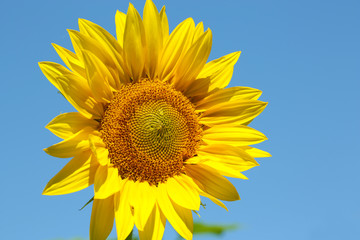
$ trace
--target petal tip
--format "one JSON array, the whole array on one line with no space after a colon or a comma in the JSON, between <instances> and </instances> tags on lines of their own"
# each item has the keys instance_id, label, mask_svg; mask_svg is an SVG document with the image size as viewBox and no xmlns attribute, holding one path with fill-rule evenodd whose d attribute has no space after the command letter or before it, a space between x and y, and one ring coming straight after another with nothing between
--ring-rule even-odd
<instances>
[{"instance_id":1,"label":"petal tip","mask_svg":"<svg viewBox=\"0 0 360 240\"><path fill-rule=\"evenodd\" d=\"M47 188L45 188L42 193L42 195L46 196L50 196L52 195L48 192Z\"/></svg>"}]
</instances>

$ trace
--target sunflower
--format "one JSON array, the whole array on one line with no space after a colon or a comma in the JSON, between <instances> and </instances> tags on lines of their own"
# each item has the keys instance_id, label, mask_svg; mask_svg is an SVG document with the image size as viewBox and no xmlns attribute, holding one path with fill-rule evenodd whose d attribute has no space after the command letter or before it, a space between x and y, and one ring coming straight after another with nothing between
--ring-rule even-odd
<instances>
[{"instance_id":1,"label":"sunflower","mask_svg":"<svg viewBox=\"0 0 360 240\"><path fill-rule=\"evenodd\" d=\"M247 125L264 110L266 103L257 100L262 91L247 87L226 87L231 79L234 66L241 52L235 52L207 63L212 43L211 29L205 31L202 22L196 25L191 18L184 20L170 33L165 7L159 12L152 1L148 0L145 5L142 18L131 3L126 14L117 11L115 18L116 26L116 39L101 27L84 19L79 20L79 31L68 30L75 53L53 43L55 49L68 68L53 62L39 62L41 70L47 78L75 108L78 112L63 113L53 119L45 128L64 140L45 149L49 155L61 158L72 158L59 173L50 180L44 190L44 195L56 195L72 193L94 184L94 196L90 226L90 239L106 239L112 230L115 217L118 239L125 239L132 231L135 225L139 232L140 239L162 239L166 219L183 238L192 239L193 222L192 211L198 211L201 204L200 196L207 197L216 204L226 209L221 200L232 201L240 199L235 188L226 177L246 179L242 172L258 165L254 158L271 156L266 152L249 146L263 141L267 138L260 132Z\"/></svg>"}]
</instances>

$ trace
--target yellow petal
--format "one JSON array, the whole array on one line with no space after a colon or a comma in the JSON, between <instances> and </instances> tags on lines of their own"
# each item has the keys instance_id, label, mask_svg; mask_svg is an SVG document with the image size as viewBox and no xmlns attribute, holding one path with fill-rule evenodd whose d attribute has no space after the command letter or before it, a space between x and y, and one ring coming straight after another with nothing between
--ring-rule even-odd
<instances>
[{"instance_id":1,"label":"yellow petal","mask_svg":"<svg viewBox=\"0 0 360 240\"><path fill-rule=\"evenodd\" d=\"M252 88L246 87L232 87L224 89L220 89L214 93L204 98L198 102L196 104L196 110L205 110L210 108L218 104L220 104L226 102L232 102L232 101L241 99L246 100L257 100L260 96L262 92L260 90Z\"/></svg>"},{"instance_id":2,"label":"yellow petal","mask_svg":"<svg viewBox=\"0 0 360 240\"><path fill-rule=\"evenodd\" d=\"M90 145L91 148L94 154L100 165L104 166L108 165L110 161L108 156L109 154L109 153L108 149L104 147L100 147L98 146L94 148L93 145Z\"/></svg>"},{"instance_id":3,"label":"yellow petal","mask_svg":"<svg viewBox=\"0 0 360 240\"><path fill-rule=\"evenodd\" d=\"M101 137L92 134L88 136L89 142L89 146L97 160L102 166L107 166L110 162L108 155L109 155L109 152L101 138Z\"/></svg>"},{"instance_id":4,"label":"yellow petal","mask_svg":"<svg viewBox=\"0 0 360 240\"><path fill-rule=\"evenodd\" d=\"M217 88L220 89L225 88L228 84L230 82L233 70L233 68L239 57L241 52L239 51L240 52L235 52L227 55L220 58L207 63L201 72L198 77L201 78L206 77L210 77L211 79L210 91Z\"/></svg>"},{"instance_id":5,"label":"yellow petal","mask_svg":"<svg viewBox=\"0 0 360 240\"><path fill-rule=\"evenodd\" d=\"M91 52L97 56L102 62L108 65L112 65L114 64L111 57L96 40L85 34L74 30L68 30L69 35L73 45L76 54L81 61L83 61L83 50L87 50Z\"/></svg>"},{"instance_id":6,"label":"yellow petal","mask_svg":"<svg viewBox=\"0 0 360 240\"><path fill-rule=\"evenodd\" d=\"M254 129L247 126L241 126L243 125L237 126L218 125L204 131L203 141L209 144L226 144L234 146L243 146L255 144L259 143L267 139L265 135L258 131Z\"/></svg>"},{"instance_id":7,"label":"yellow petal","mask_svg":"<svg viewBox=\"0 0 360 240\"><path fill-rule=\"evenodd\" d=\"M169 197L166 188L165 184L158 184L158 203L160 207L162 212L173 227L183 238L188 239L192 239L193 226L193 222L191 210L182 207L173 202Z\"/></svg>"},{"instance_id":8,"label":"yellow petal","mask_svg":"<svg viewBox=\"0 0 360 240\"><path fill-rule=\"evenodd\" d=\"M184 95L193 100L191 101L195 103L198 102L200 98L201 99L208 94L211 81L212 80L208 77L209 78L198 78L191 82L187 89L185 89L184 94Z\"/></svg>"},{"instance_id":9,"label":"yellow petal","mask_svg":"<svg viewBox=\"0 0 360 240\"><path fill-rule=\"evenodd\" d=\"M236 125L244 125L250 122L264 110L267 104L267 103L256 100L246 100L240 99L235 101L224 102L216 105L204 111L201 117L200 122L208 126L212 126L221 124Z\"/></svg>"},{"instance_id":10,"label":"yellow petal","mask_svg":"<svg viewBox=\"0 0 360 240\"><path fill-rule=\"evenodd\" d=\"M209 194L203 191L202 192L201 190L200 195L208 198L217 205L223 208L227 211L228 211L228 210L225 204L216 198Z\"/></svg>"},{"instance_id":11,"label":"yellow petal","mask_svg":"<svg viewBox=\"0 0 360 240\"><path fill-rule=\"evenodd\" d=\"M134 218L132 212L131 206L129 204L128 199L129 195L129 191L124 188L124 189L116 194L115 195L115 216L116 224L117 236L119 240L124 239L129 235L132 230L134 226ZM126 183L123 185L125 186Z\"/></svg>"},{"instance_id":12,"label":"yellow petal","mask_svg":"<svg viewBox=\"0 0 360 240\"><path fill-rule=\"evenodd\" d=\"M57 78L58 82L61 87L60 91L71 104L83 115L88 118L101 119L104 113L104 106L93 98L92 93L87 89L85 90L78 85L76 83L73 75L67 75L65 76L60 76Z\"/></svg>"},{"instance_id":13,"label":"yellow petal","mask_svg":"<svg viewBox=\"0 0 360 240\"><path fill-rule=\"evenodd\" d=\"M62 141L43 150L47 153L52 156L62 158L67 158L72 157L89 149L89 144L88 137L93 131L93 129L89 128L84 128L84 129L73 135L73 136Z\"/></svg>"},{"instance_id":14,"label":"yellow petal","mask_svg":"<svg viewBox=\"0 0 360 240\"><path fill-rule=\"evenodd\" d=\"M143 230L144 231L139 230L139 236L141 240L161 240L163 237L166 221L166 219L163 213L162 213L157 205L155 205L145 226Z\"/></svg>"},{"instance_id":15,"label":"yellow petal","mask_svg":"<svg viewBox=\"0 0 360 240\"><path fill-rule=\"evenodd\" d=\"M145 61L145 48L146 44L145 33L143 23L139 14L130 2L128 9L125 28L124 37L124 58L127 65L127 68L131 77L132 77L133 81L137 81L142 75L144 67Z\"/></svg>"},{"instance_id":16,"label":"yellow petal","mask_svg":"<svg viewBox=\"0 0 360 240\"><path fill-rule=\"evenodd\" d=\"M111 196L109 198L103 199L94 199L92 209L91 219L90 226L90 240L106 240L109 234L110 234L113 227L114 219L114 198L115 197Z\"/></svg>"},{"instance_id":17,"label":"yellow petal","mask_svg":"<svg viewBox=\"0 0 360 240\"><path fill-rule=\"evenodd\" d=\"M108 80L111 86L115 89L119 89L121 85L119 80L123 80L126 77L124 71L124 61L121 55L122 51L122 48L113 36L108 32L98 25L87 20L83 19L79 19L79 24L80 32L85 34L96 40L98 45L99 45L106 51L108 55L111 59L114 65L106 65L110 72L110 73L114 75L110 78Z\"/></svg>"},{"instance_id":18,"label":"yellow petal","mask_svg":"<svg viewBox=\"0 0 360 240\"><path fill-rule=\"evenodd\" d=\"M203 22L199 22L201 23L198 23L195 29L195 30L192 42L194 44L204 33L204 27Z\"/></svg>"},{"instance_id":19,"label":"yellow petal","mask_svg":"<svg viewBox=\"0 0 360 240\"><path fill-rule=\"evenodd\" d=\"M108 32L104 29L98 25L90 21L83 19L79 19L79 26L80 32L84 33L96 40L104 47L111 52L110 53L110 54L114 54L113 50L119 51L122 49L114 37Z\"/></svg>"},{"instance_id":20,"label":"yellow petal","mask_svg":"<svg viewBox=\"0 0 360 240\"><path fill-rule=\"evenodd\" d=\"M70 113L65 113L61 114L54 118L51 122L46 125L46 128L50 130L52 133L61 138L64 139L68 138L80 131L82 129L86 127L90 127L94 129L94 130L98 128L100 124L96 121L92 119L88 119L86 118L78 112L68 112Z\"/></svg>"},{"instance_id":21,"label":"yellow petal","mask_svg":"<svg viewBox=\"0 0 360 240\"><path fill-rule=\"evenodd\" d=\"M190 86L188 91L186 92L186 96L192 96L203 95L213 91L213 90L225 88L229 83L231 79L233 72L233 68L239 57L241 52L236 52L229 54L218 59L208 62L204 67L197 77L197 80L193 81L192 85Z\"/></svg>"},{"instance_id":22,"label":"yellow petal","mask_svg":"<svg viewBox=\"0 0 360 240\"><path fill-rule=\"evenodd\" d=\"M94 183L94 189L95 193L94 198L97 199L105 199L119 191L120 191L122 181L118 173L118 169L113 167L103 166L99 166L96 172Z\"/></svg>"},{"instance_id":23,"label":"yellow petal","mask_svg":"<svg viewBox=\"0 0 360 240\"><path fill-rule=\"evenodd\" d=\"M104 110L102 105L96 102L92 96L91 92L86 80L79 76L72 73L64 67L58 64L50 62L40 62L39 65L44 74L48 79L64 96L81 114L87 118L101 119Z\"/></svg>"},{"instance_id":24,"label":"yellow petal","mask_svg":"<svg viewBox=\"0 0 360 240\"><path fill-rule=\"evenodd\" d=\"M169 27L168 20L165 10L166 12L166 10L165 6L163 6L160 12L160 17L162 32L163 40L163 44L165 47L165 44L167 41L169 37Z\"/></svg>"},{"instance_id":25,"label":"yellow petal","mask_svg":"<svg viewBox=\"0 0 360 240\"><path fill-rule=\"evenodd\" d=\"M226 102L221 103L209 108L205 111L204 111L202 115L206 118L215 117L223 117L232 118L238 116L238 119L243 119L245 120L241 120L245 122L249 118L254 118L253 115L257 115L266 107L267 103L265 102L260 101L256 100L247 100L240 99L232 101Z\"/></svg>"},{"instance_id":26,"label":"yellow petal","mask_svg":"<svg viewBox=\"0 0 360 240\"><path fill-rule=\"evenodd\" d=\"M65 76L74 75L73 73L63 66L57 63L51 62L38 62L39 66L43 73L46 77L58 90L62 90L62 89L57 79L62 76ZM85 91L90 88L86 88L87 84L86 78L82 78L76 75L72 77L79 86L83 87Z\"/></svg>"},{"instance_id":27,"label":"yellow petal","mask_svg":"<svg viewBox=\"0 0 360 240\"><path fill-rule=\"evenodd\" d=\"M131 206L132 210L132 214L134 217L134 206L139 200L137 197L137 193L138 183L140 182L135 182L131 180L127 179L125 179L124 182L121 192L122 194L126 194L127 196L126 200L129 205Z\"/></svg>"},{"instance_id":28,"label":"yellow petal","mask_svg":"<svg viewBox=\"0 0 360 240\"><path fill-rule=\"evenodd\" d=\"M171 34L164 48L159 68L161 70L161 74L159 76L161 80L167 80L171 78L175 69L176 64L181 60L181 56L185 54L189 47L190 46L195 26L193 19L189 18L178 25Z\"/></svg>"},{"instance_id":29,"label":"yellow petal","mask_svg":"<svg viewBox=\"0 0 360 240\"><path fill-rule=\"evenodd\" d=\"M201 146L198 151L198 158L203 159L207 159L211 161L225 164L232 165L238 169L243 169L242 171L246 170L259 165L252 157L241 148L223 144L211 144L213 145Z\"/></svg>"},{"instance_id":30,"label":"yellow petal","mask_svg":"<svg viewBox=\"0 0 360 240\"><path fill-rule=\"evenodd\" d=\"M116 83L124 82L128 82L128 75L125 73L123 68L125 67L121 55L114 52L109 52L106 48L93 38L85 34L72 30L68 30L74 49L77 55L81 61L84 61L83 52L85 50L89 51L95 55L103 64L107 66L113 77Z\"/></svg>"},{"instance_id":31,"label":"yellow petal","mask_svg":"<svg viewBox=\"0 0 360 240\"><path fill-rule=\"evenodd\" d=\"M133 205L134 207L134 216L135 224L138 229L139 230L143 230L155 205L155 196L156 192L155 191L155 187L151 186L146 182L142 182L140 183L138 182L132 186L136 187L131 192ZM146 201L143 200L146 199Z\"/></svg>"},{"instance_id":32,"label":"yellow petal","mask_svg":"<svg viewBox=\"0 0 360 240\"><path fill-rule=\"evenodd\" d=\"M94 39L89 36L74 30L68 30L68 31L73 47L78 58L83 62L83 50L87 50L92 52L94 54L104 62L111 63L112 61L111 57L103 50L101 45Z\"/></svg>"},{"instance_id":33,"label":"yellow petal","mask_svg":"<svg viewBox=\"0 0 360 240\"><path fill-rule=\"evenodd\" d=\"M243 148L245 152L254 158L260 158L267 157L271 157L271 154L267 152L253 147L245 146L240 148Z\"/></svg>"},{"instance_id":34,"label":"yellow petal","mask_svg":"<svg viewBox=\"0 0 360 240\"><path fill-rule=\"evenodd\" d=\"M113 94L109 83L114 81L113 77L106 67L95 55L88 51L84 51L83 53L88 83L91 90L95 99L99 102L109 103L113 97Z\"/></svg>"},{"instance_id":35,"label":"yellow petal","mask_svg":"<svg viewBox=\"0 0 360 240\"><path fill-rule=\"evenodd\" d=\"M118 11L117 11L115 16L116 32L117 40L120 46L123 47L123 41L125 28L126 18L126 14L122 12Z\"/></svg>"},{"instance_id":36,"label":"yellow petal","mask_svg":"<svg viewBox=\"0 0 360 240\"><path fill-rule=\"evenodd\" d=\"M173 177L168 179L166 183L167 192L168 192L170 198L177 204L182 207L193 210L199 210L200 204L200 200L199 193L195 190L197 189L192 188L185 183L182 177L183 176L175 176Z\"/></svg>"},{"instance_id":37,"label":"yellow petal","mask_svg":"<svg viewBox=\"0 0 360 240\"><path fill-rule=\"evenodd\" d=\"M54 43L52 44L58 54L65 64L74 72L78 74L84 78L86 78L85 68L83 64L78 58L75 53L74 53L69 50L62 47Z\"/></svg>"},{"instance_id":38,"label":"yellow petal","mask_svg":"<svg viewBox=\"0 0 360 240\"><path fill-rule=\"evenodd\" d=\"M176 70L175 75L174 82L176 89L185 91L188 87L192 81L194 81L197 76L200 72L204 66L207 60L211 50L212 42L212 34L210 28L204 33L199 38L189 49L179 63Z\"/></svg>"},{"instance_id":39,"label":"yellow petal","mask_svg":"<svg viewBox=\"0 0 360 240\"><path fill-rule=\"evenodd\" d=\"M194 156L194 157L188 159L183 163L188 164L197 164L201 163L205 161L207 161L207 159L203 157L198 156Z\"/></svg>"},{"instance_id":40,"label":"yellow petal","mask_svg":"<svg viewBox=\"0 0 360 240\"><path fill-rule=\"evenodd\" d=\"M239 200L240 198L236 189L226 178L222 176L215 170L206 166L192 165L187 165L185 170L188 175L193 178L196 183L198 183L200 189L216 198L228 201L232 201Z\"/></svg>"},{"instance_id":41,"label":"yellow petal","mask_svg":"<svg viewBox=\"0 0 360 240\"><path fill-rule=\"evenodd\" d=\"M200 166L206 166L211 168L215 171L216 171L220 174L227 177L237 178L244 179L248 179L245 175L240 172L241 171L245 171L243 170L237 166L232 165L224 163L218 162L208 161L203 162L198 164Z\"/></svg>"},{"instance_id":42,"label":"yellow petal","mask_svg":"<svg viewBox=\"0 0 360 240\"><path fill-rule=\"evenodd\" d=\"M161 53L163 45L162 32L161 24L160 19L160 15L155 5L151 0L147 0L145 4L143 15L143 21L146 38L146 49L145 68L148 75L152 80L157 76L155 76L159 60L159 56Z\"/></svg>"},{"instance_id":43,"label":"yellow petal","mask_svg":"<svg viewBox=\"0 0 360 240\"><path fill-rule=\"evenodd\" d=\"M65 165L64 168L51 179L46 186L43 192L44 195L57 195L66 194L78 191L83 189L93 184L96 170L99 165L95 160L91 158L91 154L89 151L80 154L76 156Z\"/></svg>"}]
</instances>

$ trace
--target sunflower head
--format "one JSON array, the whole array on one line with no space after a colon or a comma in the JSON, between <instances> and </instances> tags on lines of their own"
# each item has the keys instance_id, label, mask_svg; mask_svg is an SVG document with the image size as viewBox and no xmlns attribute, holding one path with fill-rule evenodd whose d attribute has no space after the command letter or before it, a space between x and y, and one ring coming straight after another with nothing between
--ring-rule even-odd
<instances>
[{"instance_id":1,"label":"sunflower head","mask_svg":"<svg viewBox=\"0 0 360 240\"><path fill-rule=\"evenodd\" d=\"M170 34L165 7L159 12L151 0L147 0L142 17L130 3L127 14L118 11L115 16L116 28L116 38L91 21L79 19L80 31L68 30L75 52L54 44L55 49L67 67L51 62L40 62L40 68L49 80L75 108L75 112L60 114L45 127L64 140L44 150L50 155L62 158L73 158L45 187L44 194L49 195L67 194L93 185L95 191L90 227L90 239L106 239L111 231L115 217L118 239L125 239L136 225L141 239L162 239L166 219L184 239L192 239L192 211L199 211L201 195L226 209L221 200L230 201L238 200L239 196L235 188L226 177L247 179L242 172L258 165L254 158L271 156L265 152L250 146L267 139L262 133L247 125L262 112L267 104L258 100L262 91L247 87L226 87L231 79L234 66L241 52L235 52L208 62L212 41L212 34L209 29L205 31L202 22L196 25L191 18L184 20Z\"/></svg>"}]
</instances>

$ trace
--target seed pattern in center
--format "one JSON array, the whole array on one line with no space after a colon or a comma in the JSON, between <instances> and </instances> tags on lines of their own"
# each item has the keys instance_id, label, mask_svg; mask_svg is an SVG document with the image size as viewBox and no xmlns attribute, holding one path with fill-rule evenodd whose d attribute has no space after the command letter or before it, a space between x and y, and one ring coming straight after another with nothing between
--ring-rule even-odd
<instances>
[{"instance_id":1,"label":"seed pattern in center","mask_svg":"<svg viewBox=\"0 0 360 240\"><path fill-rule=\"evenodd\" d=\"M101 127L100 131L104 142L109 152L110 161L114 166L118 168L120 176L135 181L146 181L152 185L156 185L160 182L165 182L168 178L183 172L183 162L187 159L195 155L201 138L201 128L198 122L198 117L191 102L180 92L173 89L170 85L157 81L144 80L140 82L122 87L109 104L106 110L105 115L101 123Z\"/></svg>"}]
</instances>

